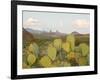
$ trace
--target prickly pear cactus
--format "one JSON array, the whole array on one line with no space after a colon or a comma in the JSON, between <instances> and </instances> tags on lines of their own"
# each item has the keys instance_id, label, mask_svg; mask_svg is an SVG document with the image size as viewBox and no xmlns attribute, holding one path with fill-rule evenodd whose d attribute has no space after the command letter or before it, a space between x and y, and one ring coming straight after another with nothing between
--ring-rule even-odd
<instances>
[{"instance_id":1,"label":"prickly pear cactus","mask_svg":"<svg viewBox=\"0 0 100 80\"><path fill-rule=\"evenodd\" d=\"M82 54L82 56L87 56L89 53L89 48L87 44L83 43L82 42L79 46Z\"/></svg>"},{"instance_id":2,"label":"prickly pear cactus","mask_svg":"<svg viewBox=\"0 0 100 80\"><path fill-rule=\"evenodd\" d=\"M27 58L27 61L30 66L31 66L35 63L36 59L36 56L33 54L29 54Z\"/></svg>"},{"instance_id":3,"label":"prickly pear cactus","mask_svg":"<svg viewBox=\"0 0 100 80\"><path fill-rule=\"evenodd\" d=\"M75 45L75 39L74 35L70 34L67 36L66 42L69 42L70 44L71 50L74 51Z\"/></svg>"},{"instance_id":4,"label":"prickly pear cactus","mask_svg":"<svg viewBox=\"0 0 100 80\"><path fill-rule=\"evenodd\" d=\"M39 52L39 48L37 44L35 43L33 43L33 47L35 55L38 57Z\"/></svg>"},{"instance_id":5,"label":"prickly pear cactus","mask_svg":"<svg viewBox=\"0 0 100 80\"><path fill-rule=\"evenodd\" d=\"M47 50L47 55L49 56L52 61L54 61L56 57L57 51L55 47L51 46L49 46Z\"/></svg>"},{"instance_id":6,"label":"prickly pear cactus","mask_svg":"<svg viewBox=\"0 0 100 80\"><path fill-rule=\"evenodd\" d=\"M64 50L68 53L69 53L71 49L70 48L70 43L68 42L66 42L62 44L62 46L63 50Z\"/></svg>"},{"instance_id":7,"label":"prickly pear cactus","mask_svg":"<svg viewBox=\"0 0 100 80\"><path fill-rule=\"evenodd\" d=\"M62 44L62 40L60 39L55 39L54 42L54 46L57 50L61 50Z\"/></svg>"},{"instance_id":8,"label":"prickly pear cactus","mask_svg":"<svg viewBox=\"0 0 100 80\"><path fill-rule=\"evenodd\" d=\"M37 44L35 43L31 43L29 47L29 51L32 53L34 53L37 58L39 53L39 48Z\"/></svg>"},{"instance_id":9,"label":"prickly pear cactus","mask_svg":"<svg viewBox=\"0 0 100 80\"><path fill-rule=\"evenodd\" d=\"M29 52L34 52L33 45L31 43L28 48Z\"/></svg>"},{"instance_id":10,"label":"prickly pear cactus","mask_svg":"<svg viewBox=\"0 0 100 80\"><path fill-rule=\"evenodd\" d=\"M51 67L52 65L52 63L49 57L47 56L43 56L40 60L39 62L41 66L46 67Z\"/></svg>"}]
</instances>

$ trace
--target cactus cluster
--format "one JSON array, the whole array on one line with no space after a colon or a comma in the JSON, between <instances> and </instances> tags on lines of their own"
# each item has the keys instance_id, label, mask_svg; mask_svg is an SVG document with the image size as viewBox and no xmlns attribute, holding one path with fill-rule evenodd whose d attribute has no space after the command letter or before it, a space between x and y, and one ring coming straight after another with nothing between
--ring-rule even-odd
<instances>
[{"instance_id":1,"label":"cactus cluster","mask_svg":"<svg viewBox=\"0 0 100 80\"><path fill-rule=\"evenodd\" d=\"M23 50L23 68L43 67L45 68L50 67L62 67L77 66L84 66L89 65L89 45L85 43L80 43L80 44L76 46L75 44L76 40L75 41L75 36L71 34L67 35L64 41L62 38L55 38L51 40L47 41L46 40L44 41L40 41L43 43L39 43L39 44L35 42L31 43L26 47Z\"/></svg>"},{"instance_id":2,"label":"cactus cluster","mask_svg":"<svg viewBox=\"0 0 100 80\"><path fill-rule=\"evenodd\" d=\"M25 68L33 67L31 66L34 65L36 61L36 60L38 57L39 52L39 48L37 44L34 42L35 43L31 43L26 49L23 50L24 55L23 53L23 63L25 64L21 65Z\"/></svg>"}]
</instances>

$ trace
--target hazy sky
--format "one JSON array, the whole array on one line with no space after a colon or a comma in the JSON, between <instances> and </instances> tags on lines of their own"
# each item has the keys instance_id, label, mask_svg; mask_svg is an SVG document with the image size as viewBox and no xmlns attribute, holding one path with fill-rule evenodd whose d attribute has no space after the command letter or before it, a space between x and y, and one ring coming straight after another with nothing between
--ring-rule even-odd
<instances>
[{"instance_id":1,"label":"hazy sky","mask_svg":"<svg viewBox=\"0 0 100 80\"><path fill-rule=\"evenodd\" d=\"M46 12L30 11L23 11L23 27L26 28L30 28L38 30L51 31L49 30L53 31L57 31L56 30L60 32L66 33L70 33L74 31L76 31L82 33L89 33L90 27L89 29L90 25L90 16L89 14L75 13L69 13L65 12L67 13L55 12L57 13L53 12Z\"/></svg>"}]
</instances>

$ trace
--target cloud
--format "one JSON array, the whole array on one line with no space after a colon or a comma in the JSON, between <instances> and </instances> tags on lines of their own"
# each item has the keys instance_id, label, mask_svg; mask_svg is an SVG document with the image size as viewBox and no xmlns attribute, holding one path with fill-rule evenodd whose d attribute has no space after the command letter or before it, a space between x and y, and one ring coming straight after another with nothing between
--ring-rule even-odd
<instances>
[{"instance_id":1,"label":"cloud","mask_svg":"<svg viewBox=\"0 0 100 80\"><path fill-rule=\"evenodd\" d=\"M34 19L30 17L31 18L29 18L24 22L23 26L26 27L30 27L37 26L41 24L39 20L34 18Z\"/></svg>"},{"instance_id":2,"label":"cloud","mask_svg":"<svg viewBox=\"0 0 100 80\"><path fill-rule=\"evenodd\" d=\"M89 26L90 25L88 20L82 19L78 19L74 21L73 20L72 24L74 27L79 28L88 28Z\"/></svg>"}]
</instances>

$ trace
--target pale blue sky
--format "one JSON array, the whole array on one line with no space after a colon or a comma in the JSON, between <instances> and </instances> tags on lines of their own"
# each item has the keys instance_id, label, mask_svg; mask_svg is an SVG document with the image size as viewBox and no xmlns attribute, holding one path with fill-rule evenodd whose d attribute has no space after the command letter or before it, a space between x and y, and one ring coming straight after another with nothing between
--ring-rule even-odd
<instances>
[{"instance_id":1,"label":"pale blue sky","mask_svg":"<svg viewBox=\"0 0 100 80\"><path fill-rule=\"evenodd\" d=\"M70 33L74 31L76 31L82 33L89 33L90 28L89 24L90 26L90 15L88 14L84 14L80 13L76 14L78 13L69 13L65 12L67 13L55 12L57 13L53 12L46 12L30 11L23 11L23 26L24 28L28 28L40 30L50 31L50 30L54 31L58 30L57 31L65 33Z\"/></svg>"}]
</instances>

